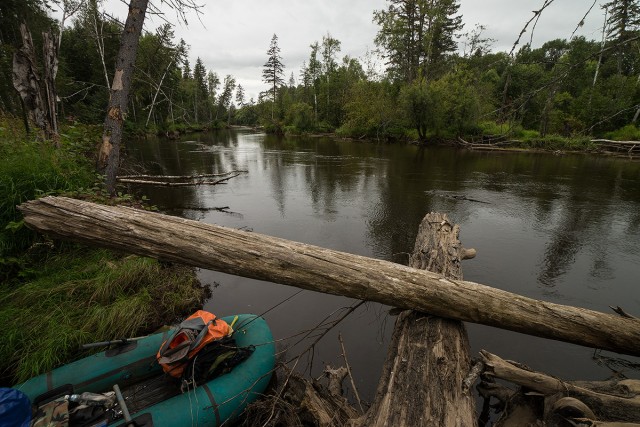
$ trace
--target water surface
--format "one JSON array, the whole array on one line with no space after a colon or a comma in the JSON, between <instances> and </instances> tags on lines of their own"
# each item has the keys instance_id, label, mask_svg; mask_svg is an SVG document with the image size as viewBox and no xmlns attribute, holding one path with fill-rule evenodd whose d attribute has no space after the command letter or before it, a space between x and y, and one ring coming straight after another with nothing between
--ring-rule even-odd
<instances>
[{"instance_id":1,"label":"water surface","mask_svg":"<svg viewBox=\"0 0 640 427\"><path fill-rule=\"evenodd\" d=\"M136 187L163 211L191 219L252 231L305 243L406 264L421 220L428 211L444 212L461 227L461 242L478 250L478 257L463 264L465 279L546 301L610 312L609 306L621 306L629 313L640 315L640 251L640 162L583 155L559 155L524 153L480 153L443 148L425 149L412 146L341 141L325 138L279 138L249 131L227 131L187 138L183 141L147 140L130 144L131 157L149 173L172 175L192 175L240 170L249 171L224 185L189 187ZM281 348L290 347L284 357L290 359L313 343L313 336L301 341L300 333L324 322L326 317L339 318L354 300L202 270L199 278L213 287L213 298L204 307L221 316L241 312L264 313ZM343 364L337 333L341 332L360 392L367 401L373 397L394 321L381 304L368 303L356 310L314 347L313 360L303 359L297 367L310 367L317 377L326 364ZM595 361L591 349L477 325L468 325L473 354L482 349L567 379L607 379L615 368L635 377L635 372L621 365ZM228 213L216 211L215 207L228 207Z\"/></svg>"}]
</instances>

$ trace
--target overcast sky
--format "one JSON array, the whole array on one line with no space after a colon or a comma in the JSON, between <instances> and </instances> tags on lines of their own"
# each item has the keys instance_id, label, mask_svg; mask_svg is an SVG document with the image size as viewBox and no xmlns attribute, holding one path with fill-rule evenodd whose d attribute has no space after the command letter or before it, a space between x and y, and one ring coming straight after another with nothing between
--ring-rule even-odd
<instances>
[{"instance_id":1,"label":"overcast sky","mask_svg":"<svg viewBox=\"0 0 640 427\"><path fill-rule=\"evenodd\" d=\"M208 70L217 72L221 80L229 73L245 88L247 97L257 98L258 93L266 89L261 76L271 38L274 33L278 35L287 81L292 71L297 80L302 62L308 59L311 43L318 41L328 32L342 43L339 58L348 55L361 59L367 50L376 48L373 42L378 28L372 22L373 10L386 8L387 0L235 0L231 1L195 0L203 5L200 23L194 12L187 15L190 25L177 24L176 36L185 40L190 47L189 57L192 63L200 56ZM486 36L496 39L493 49L509 51L524 25L543 4L544 0L460 0L460 11L467 32L477 24L486 26ZM554 38L569 38L579 22L593 4L593 0L556 0L545 11L537 24L533 41L534 47ZM600 39L603 15L600 6L605 0L598 0L579 33L590 39ZM104 8L124 20L128 9L120 0L104 0ZM157 17L150 16L145 23L145 30L152 31L164 22ZM166 17L171 22L178 22L174 12L167 10ZM530 31L523 36L523 44L531 38Z\"/></svg>"}]
</instances>

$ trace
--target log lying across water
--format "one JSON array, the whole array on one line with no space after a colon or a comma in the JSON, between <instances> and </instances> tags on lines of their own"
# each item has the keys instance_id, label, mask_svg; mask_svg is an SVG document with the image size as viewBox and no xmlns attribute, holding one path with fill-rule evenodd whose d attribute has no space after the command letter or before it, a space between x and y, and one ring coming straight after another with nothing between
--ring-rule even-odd
<instances>
[{"instance_id":1,"label":"log lying across water","mask_svg":"<svg viewBox=\"0 0 640 427\"><path fill-rule=\"evenodd\" d=\"M437 316L483 324L533 335L633 355L640 356L640 320L611 315L590 310L540 301L471 282L447 279L441 275L388 262L267 236L129 208L105 206L68 198L47 197L19 206L29 227L56 237L107 247L123 251L252 278L271 281L311 290L381 303L396 307L429 313Z\"/></svg>"}]
</instances>

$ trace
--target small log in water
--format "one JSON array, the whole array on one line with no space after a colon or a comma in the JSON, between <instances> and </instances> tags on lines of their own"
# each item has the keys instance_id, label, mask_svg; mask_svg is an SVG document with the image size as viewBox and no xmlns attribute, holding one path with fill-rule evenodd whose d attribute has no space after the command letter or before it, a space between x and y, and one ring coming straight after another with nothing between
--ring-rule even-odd
<instances>
[{"instance_id":1,"label":"small log in water","mask_svg":"<svg viewBox=\"0 0 640 427\"><path fill-rule=\"evenodd\" d=\"M445 278L441 275L388 262L249 232L241 231L131 208L107 206L63 197L45 197L19 206L29 227L56 237L224 272L250 278L272 281L305 289L380 303L396 307L430 313L437 316L489 325L542 337L623 353L640 356L640 320L606 314L586 309L544 302L475 283Z\"/></svg>"}]
</instances>

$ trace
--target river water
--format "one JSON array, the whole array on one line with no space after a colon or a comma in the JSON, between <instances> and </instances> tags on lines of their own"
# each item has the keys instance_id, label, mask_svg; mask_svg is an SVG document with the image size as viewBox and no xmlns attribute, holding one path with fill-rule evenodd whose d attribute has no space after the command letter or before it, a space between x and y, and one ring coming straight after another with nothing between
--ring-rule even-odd
<instances>
[{"instance_id":1,"label":"river water","mask_svg":"<svg viewBox=\"0 0 640 427\"><path fill-rule=\"evenodd\" d=\"M223 185L188 187L138 187L133 190L146 196L164 212L188 218L406 264L421 220L430 211L444 212L461 227L460 241L467 247L478 249L477 257L462 264L465 279L543 300L611 313L609 306L621 306L631 314L640 314L640 162L584 155L558 155L527 153L484 153L449 149L343 141L326 138L280 138L245 130L190 136L181 141L153 140L137 141L129 145L130 158L148 173L170 175L193 175L241 170L249 171ZM315 343L317 331L305 338L304 332L342 316L357 301L204 270L198 276L213 288L213 297L204 307L220 316L243 312L263 314L272 328L284 360L290 360ZM473 355L483 349L566 379L607 379L614 370L635 378L639 373L616 355L488 327L468 324ZM338 334L342 336L359 392L366 401L373 397L395 320L381 304L367 303L352 313L313 347L296 366L318 376L326 364L344 365ZM227 213L211 209L228 206ZM625 358L627 362L638 363L638 359Z\"/></svg>"}]
</instances>

